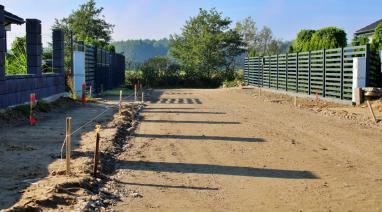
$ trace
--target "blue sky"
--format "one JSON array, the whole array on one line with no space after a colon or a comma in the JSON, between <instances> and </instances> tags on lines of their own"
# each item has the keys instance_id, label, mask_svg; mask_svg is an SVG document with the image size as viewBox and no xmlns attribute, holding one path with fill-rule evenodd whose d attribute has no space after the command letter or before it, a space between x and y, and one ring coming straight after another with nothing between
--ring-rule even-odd
<instances>
[{"instance_id":1,"label":"blue sky","mask_svg":"<svg viewBox=\"0 0 382 212\"><path fill-rule=\"evenodd\" d=\"M336 26L344 29L347 33L350 40L355 30L382 18L382 0L266 0L97 0L97 4L105 8L104 14L107 20L116 25L113 35L114 40L136 39L140 38L159 39L174 33L179 33L181 28L189 17L194 16L198 13L199 8L209 9L214 7L235 22L251 15L259 28L265 25L270 27L276 37L285 40L293 40L299 30L304 28L315 29L327 26ZM43 34L48 35L55 18L61 18L66 16L86 0L0 0L6 9L24 18L36 18L42 20L43 26ZM24 31L23 27L14 27L12 33L16 35Z\"/></svg>"}]
</instances>

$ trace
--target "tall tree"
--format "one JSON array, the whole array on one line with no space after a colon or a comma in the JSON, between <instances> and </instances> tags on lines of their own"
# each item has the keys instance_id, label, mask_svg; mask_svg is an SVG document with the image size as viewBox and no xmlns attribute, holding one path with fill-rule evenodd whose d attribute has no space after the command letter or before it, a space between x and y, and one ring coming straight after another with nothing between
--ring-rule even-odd
<instances>
[{"instance_id":1,"label":"tall tree","mask_svg":"<svg viewBox=\"0 0 382 212\"><path fill-rule=\"evenodd\" d=\"M254 48L256 43L257 30L255 21L250 17L251 16L247 17L242 21L237 22L236 25L235 29L242 37L244 42L247 46L247 50L249 51L249 50Z\"/></svg>"},{"instance_id":2,"label":"tall tree","mask_svg":"<svg viewBox=\"0 0 382 212\"><path fill-rule=\"evenodd\" d=\"M180 35L175 35L171 36L171 43L170 54L182 64L186 73L187 77L194 78L204 78L211 79L213 71L220 71L223 67L228 73L228 63L233 61L229 59L240 54L245 50L242 47L243 43L239 34L233 30L229 30L229 26L232 21L228 18L223 18L221 13L214 9L208 10L200 9L199 14L187 21Z\"/></svg>"},{"instance_id":3,"label":"tall tree","mask_svg":"<svg viewBox=\"0 0 382 212\"><path fill-rule=\"evenodd\" d=\"M265 26L264 26L257 36L257 54L261 56L268 55L270 54L270 45L273 39L273 36L272 31L269 27Z\"/></svg>"},{"instance_id":4,"label":"tall tree","mask_svg":"<svg viewBox=\"0 0 382 212\"><path fill-rule=\"evenodd\" d=\"M89 0L84 4L80 5L79 9L75 10L67 17L60 20L56 19L53 28L60 28L66 31L67 36L71 31L77 40L84 41L88 43L105 46L111 41L111 34L113 31L114 25L106 22L105 18L102 14L104 7L97 7L95 0Z\"/></svg>"}]
</instances>

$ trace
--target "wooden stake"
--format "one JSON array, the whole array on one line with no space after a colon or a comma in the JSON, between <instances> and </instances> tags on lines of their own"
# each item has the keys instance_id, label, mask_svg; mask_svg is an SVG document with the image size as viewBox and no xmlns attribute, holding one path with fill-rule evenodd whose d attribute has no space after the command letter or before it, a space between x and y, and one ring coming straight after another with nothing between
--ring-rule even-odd
<instances>
[{"instance_id":1,"label":"wooden stake","mask_svg":"<svg viewBox=\"0 0 382 212\"><path fill-rule=\"evenodd\" d=\"M294 106L297 107L297 98L298 97L294 96Z\"/></svg>"},{"instance_id":2,"label":"wooden stake","mask_svg":"<svg viewBox=\"0 0 382 212\"><path fill-rule=\"evenodd\" d=\"M261 88L259 86L259 96L261 96Z\"/></svg>"},{"instance_id":3,"label":"wooden stake","mask_svg":"<svg viewBox=\"0 0 382 212\"><path fill-rule=\"evenodd\" d=\"M137 84L135 84L134 87L134 100L136 103L137 99Z\"/></svg>"},{"instance_id":4,"label":"wooden stake","mask_svg":"<svg viewBox=\"0 0 382 212\"><path fill-rule=\"evenodd\" d=\"M371 114L372 114L373 119L376 124L378 123L376 118L372 107L369 101L367 99L367 104Z\"/></svg>"},{"instance_id":5,"label":"wooden stake","mask_svg":"<svg viewBox=\"0 0 382 212\"><path fill-rule=\"evenodd\" d=\"M141 103L143 104L144 102L144 92L142 91Z\"/></svg>"},{"instance_id":6,"label":"wooden stake","mask_svg":"<svg viewBox=\"0 0 382 212\"><path fill-rule=\"evenodd\" d=\"M96 145L94 159L94 163L93 176L96 177L97 177L97 172L99 161L99 144L100 136L99 132L101 127L100 125L96 125Z\"/></svg>"},{"instance_id":7,"label":"wooden stake","mask_svg":"<svg viewBox=\"0 0 382 212\"><path fill-rule=\"evenodd\" d=\"M70 175L70 168L71 150L71 117L67 117L66 120L66 175Z\"/></svg>"},{"instance_id":8,"label":"wooden stake","mask_svg":"<svg viewBox=\"0 0 382 212\"><path fill-rule=\"evenodd\" d=\"M92 98L92 86L90 86L89 89L89 96L91 100Z\"/></svg>"},{"instance_id":9,"label":"wooden stake","mask_svg":"<svg viewBox=\"0 0 382 212\"><path fill-rule=\"evenodd\" d=\"M119 103L119 115L121 115L122 107L122 90L120 90L120 94Z\"/></svg>"},{"instance_id":10,"label":"wooden stake","mask_svg":"<svg viewBox=\"0 0 382 212\"><path fill-rule=\"evenodd\" d=\"M134 120L135 114L134 102L133 104L132 102L131 106L132 120Z\"/></svg>"}]
</instances>

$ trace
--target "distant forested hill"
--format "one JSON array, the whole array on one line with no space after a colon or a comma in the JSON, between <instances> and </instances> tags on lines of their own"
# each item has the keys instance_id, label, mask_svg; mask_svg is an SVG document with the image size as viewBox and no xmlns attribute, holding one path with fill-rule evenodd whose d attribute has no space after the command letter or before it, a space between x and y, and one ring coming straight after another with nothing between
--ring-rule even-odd
<instances>
[{"instance_id":1,"label":"distant forested hill","mask_svg":"<svg viewBox=\"0 0 382 212\"><path fill-rule=\"evenodd\" d=\"M133 40L117 41L112 43L116 48L116 52L120 53L123 52L126 58L127 68L134 68L138 65L153 57L158 56L167 56L169 49L169 40L166 38L158 40L147 40L149 39L141 40Z\"/></svg>"}]
</instances>

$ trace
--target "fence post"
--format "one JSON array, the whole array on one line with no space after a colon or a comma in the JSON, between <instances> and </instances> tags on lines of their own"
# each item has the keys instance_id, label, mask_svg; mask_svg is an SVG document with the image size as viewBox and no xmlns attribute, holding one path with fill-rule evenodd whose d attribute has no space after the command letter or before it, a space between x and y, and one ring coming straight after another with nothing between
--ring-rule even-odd
<instances>
[{"instance_id":1,"label":"fence post","mask_svg":"<svg viewBox=\"0 0 382 212\"><path fill-rule=\"evenodd\" d=\"M269 60L268 61L269 65L268 63L268 79L269 77L268 82L268 87L271 88L271 56L268 56Z\"/></svg>"},{"instance_id":2,"label":"fence post","mask_svg":"<svg viewBox=\"0 0 382 212\"><path fill-rule=\"evenodd\" d=\"M299 52L297 52L296 55L296 93L300 92L299 91L299 67L298 69L299 57L298 59L299 55Z\"/></svg>"},{"instance_id":3,"label":"fence post","mask_svg":"<svg viewBox=\"0 0 382 212\"><path fill-rule=\"evenodd\" d=\"M56 73L64 74L64 32L60 29L53 29L52 33L53 47L53 71Z\"/></svg>"},{"instance_id":4,"label":"fence post","mask_svg":"<svg viewBox=\"0 0 382 212\"><path fill-rule=\"evenodd\" d=\"M310 96L312 92L311 91L311 51L309 51L308 54L308 82L309 94Z\"/></svg>"},{"instance_id":5,"label":"fence post","mask_svg":"<svg viewBox=\"0 0 382 212\"><path fill-rule=\"evenodd\" d=\"M261 75L261 87L265 86L264 85L264 70L263 66L263 62L262 58L260 62L260 57L256 58L258 59L259 63L258 63L260 67L259 68L259 72L262 72L260 73Z\"/></svg>"},{"instance_id":6,"label":"fence post","mask_svg":"<svg viewBox=\"0 0 382 212\"><path fill-rule=\"evenodd\" d=\"M288 53L286 53L286 60L285 64L286 70L286 75L285 80L286 80L285 84L285 88L287 92L288 90Z\"/></svg>"},{"instance_id":7,"label":"fence post","mask_svg":"<svg viewBox=\"0 0 382 212\"><path fill-rule=\"evenodd\" d=\"M366 83L365 87L369 86L370 84L369 70L370 66L370 44L366 44L365 49L366 65Z\"/></svg>"},{"instance_id":8,"label":"fence post","mask_svg":"<svg viewBox=\"0 0 382 212\"><path fill-rule=\"evenodd\" d=\"M71 150L71 117L67 117L66 120L66 175L70 175L70 168Z\"/></svg>"},{"instance_id":9,"label":"fence post","mask_svg":"<svg viewBox=\"0 0 382 212\"><path fill-rule=\"evenodd\" d=\"M27 59L27 73L29 74L33 74L39 76L41 76L41 66L42 60L41 55L42 51L41 32L41 21L37 19L26 19L26 37Z\"/></svg>"},{"instance_id":10,"label":"fence post","mask_svg":"<svg viewBox=\"0 0 382 212\"><path fill-rule=\"evenodd\" d=\"M3 80L5 80L5 65L6 47L6 33L4 23L4 6L2 5L0 5L0 81Z\"/></svg>"},{"instance_id":11,"label":"fence post","mask_svg":"<svg viewBox=\"0 0 382 212\"><path fill-rule=\"evenodd\" d=\"M352 91L352 101L353 103L356 102L355 89L365 87L366 85L366 58L362 57L357 57L353 58L353 75L352 82L353 80Z\"/></svg>"},{"instance_id":12,"label":"fence post","mask_svg":"<svg viewBox=\"0 0 382 212\"><path fill-rule=\"evenodd\" d=\"M340 98L342 101L344 94L343 94L344 92L344 48L341 48L341 60L340 75Z\"/></svg>"},{"instance_id":13,"label":"fence post","mask_svg":"<svg viewBox=\"0 0 382 212\"><path fill-rule=\"evenodd\" d=\"M276 57L276 88L278 91L279 87L279 54L277 54Z\"/></svg>"},{"instance_id":14,"label":"fence post","mask_svg":"<svg viewBox=\"0 0 382 212\"><path fill-rule=\"evenodd\" d=\"M323 89L322 96L325 97L326 95L326 49L324 49L323 52Z\"/></svg>"}]
</instances>

